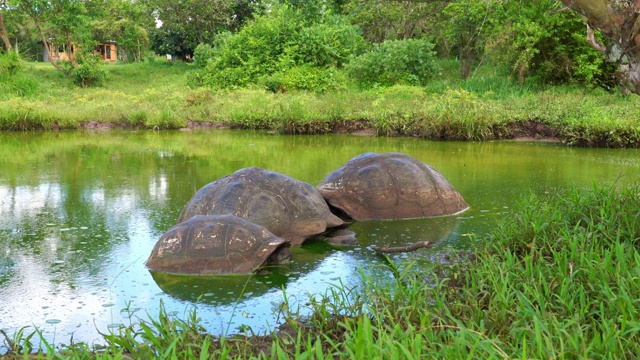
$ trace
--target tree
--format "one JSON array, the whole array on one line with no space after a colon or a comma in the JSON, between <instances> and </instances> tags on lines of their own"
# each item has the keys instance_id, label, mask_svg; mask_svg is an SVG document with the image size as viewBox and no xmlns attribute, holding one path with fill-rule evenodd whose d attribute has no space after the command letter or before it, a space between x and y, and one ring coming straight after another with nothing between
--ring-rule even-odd
<instances>
[{"instance_id":1,"label":"tree","mask_svg":"<svg viewBox=\"0 0 640 360\"><path fill-rule=\"evenodd\" d=\"M6 0L2 0L1 2L0 0L0 37L2 40L4 44L7 51L11 51L12 49L11 43L9 39L7 30L5 24L3 13L7 8L7 5Z\"/></svg>"},{"instance_id":2,"label":"tree","mask_svg":"<svg viewBox=\"0 0 640 360\"><path fill-rule=\"evenodd\" d=\"M100 67L100 62L93 53L94 44L91 40L90 18L85 7L85 0L55 0L51 1L37 0L18 0L15 7L30 18L38 32L47 53L51 54L51 46L62 47L66 55L66 60L62 62L54 56L49 56L50 63L58 70L73 80L77 84L81 86L91 86L99 84L104 78L106 74Z\"/></svg>"},{"instance_id":3,"label":"tree","mask_svg":"<svg viewBox=\"0 0 640 360\"><path fill-rule=\"evenodd\" d=\"M118 59L126 62L131 60L138 61L142 59L142 53L148 49L150 43L149 30L155 28L155 22L152 16L148 14L146 6L139 2L134 2L126 0L94 0L85 4L91 20L92 35L93 39L101 41L110 40L115 40L118 45Z\"/></svg>"},{"instance_id":4,"label":"tree","mask_svg":"<svg viewBox=\"0 0 640 360\"><path fill-rule=\"evenodd\" d=\"M176 53L172 51L180 51L185 54L191 54L197 45L201 43L211 44L220 30L231 29L244 19L236 15L237 10L239 15L246 16L247 0L147 0L147 5L161 25L153 36L153 49L160 53ZM161 43L166 40L175 45ZM173 50L177 45L180 49Z\"/></svg>"},{"instance_id":5,"label":"tree","mask_svg":"<svg viewBox=\"0 0 640 360\"><path fill-rule=\"evenodd\" d=\"M66 0L51 1L35 0L18 0L16 8L26 14L30 18L38 32L46 52L50 54L53 43L52 39L56 39L56 42L61 45L67 54L69 60L73 67L78 67L76 54L73 48L73 43L79 43L76 34L86 23L83 13L84 3ZM49 61L55 68L71 78L71 73L60 65L55 57L50 56Z\"/></svg>"},{"instance_id":6,"label":"tree","mask_svg":"<svg viewBox=\"0 0 640 360\"><path fill-rule=\"evenodd\" d=\"M587 24L586 36L590 45L599 52L605 55L608 60L618 65L619 69L617 76L618 81L624 91L640 94L640 2L627 0L560 0L569 8L586 18ZM594 33L594 29L598 30L609 40L606 45L597 40Z\"/></svg>"},{"instance_id":7,"label":"tree","mask_svg":"<svg viewBox=\"0 0 640 360\"><path fill-rule=\"evenodd\" d=\"M611 67L604 61L604 57L592 49L583 41L581 20L573 13L569 11L557 0L454 0L449 2L443 12L446 21L442 22L444 38L448 46L457 51L460 65L460 73L463 78L471 77L476 70L486 62L510 68L520 84L524 83L527 78L535 77L536 81L543 83L581 83L590 86L599 86L610 89L612 85L611 78Z\"/></svg>"},{"instance_id":8,"label":"tree","mask_svg":"<svg viewBox=\"0 0 640 360\"><path fill-rule=\"evenodd\" d=\"M185 58L189 55L191 55L199 43L184 30L180 27L174 28L167 26L162 26L151 31L150 42L151 40L151 49L158 54L170 54L179 58Z\"/></svg>"},{"instance_id":9,"label":"tree","mask_svg":"<svg viewBox=\"0 0 640 360\"><path fill-rule=\"evenodd\" d=\"M452 43L458 50L458 59L460 66L460 74L463 79L469 78L471 72L471 66L477 55L483 51L481 45L484 44L488 36L488 27L492 14L500 4L493 0L457 0L449 3L444 9L444 13L448 20L448 37Z\"/></svg>"},{"instance_id":10,"label":"tree","mask_svg":"<svg viewBox=\"0 0 640 360\"><path fill-rule=\"evenodd\" d=\"M371 42L380 43L386 40L399 40L419 37L424 33L428 32L429 36L433 37L436 24L443 20L442 11L449 1L425 0L420 1L394 0L376 0L370 1L350 0L342 6L344 11L348 14L352 22L362 28L364 37Z\"/></svg>"}]
</instances>

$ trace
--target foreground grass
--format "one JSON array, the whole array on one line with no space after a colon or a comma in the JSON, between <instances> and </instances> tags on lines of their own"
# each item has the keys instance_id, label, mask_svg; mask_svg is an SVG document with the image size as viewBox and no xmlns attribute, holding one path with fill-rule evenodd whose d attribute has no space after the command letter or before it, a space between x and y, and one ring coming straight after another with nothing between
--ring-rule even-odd
<instances>
[{"instance_id":1,"label":"foreground grass","mask_svg":"<svg viewBox=\"0 0 640 360\"><path fill-rule=\"evenodd\" d=\"M0 93L0 130L59 129L72 129L100 124L151 129L172 129L198 125L221 125L239 128L264 129L286 133L320 133L367 129L384 136L413 136L431 139L464 140L478 141L519 137L555 137L571 145L613 147L640 147L640 96L625 97L600 91L574 87L543 87L533 84L518 86L498 69L484 68L468 81L458 79L456 62L441 61L442 73L425 88L403 86L364 90L346 88L329 93L317 94L303 92L276 94L257 89L214 92L208 89L187 87L186 75L192 68L191 64L158 62L152 63L108 64L109 79L104 87L78 89L47 63L28 63L24 76L28 78Z\"/></svg>"},{"instance_id":2,"label":"foreground grass","mask_svg":"<svg viewBox=\"0 0 640 360\"><path fill-rule=\"evenodd\" d=\"M303 320L284 304L282 308L286 323L277 333L265 336L216 338L208 335L200 329L195 310L187 320L172 319L163 311L154 319L133 324L105 337L106 346L96 351L84 344L48 349L59 358L265 358L291 359L358 358L411 359L424 357L453 359L466 358L497 359L515 358L594 359L634 359L640 350L640 184L620 186L598 186L585 190L576 189L550 198L531 197L524 199L516 214L504 222L486 239L479 239L473 253L449 264L438 264L430 271L405 266L400 269L390 262L386 270L393 274L392 280L364 278L362 288L350 289L339 286L313 302L313 315ZM21 333L16 336L8 356L20 357L29 347L20 349L32 339Z\"/></svg>"}]
</instances>

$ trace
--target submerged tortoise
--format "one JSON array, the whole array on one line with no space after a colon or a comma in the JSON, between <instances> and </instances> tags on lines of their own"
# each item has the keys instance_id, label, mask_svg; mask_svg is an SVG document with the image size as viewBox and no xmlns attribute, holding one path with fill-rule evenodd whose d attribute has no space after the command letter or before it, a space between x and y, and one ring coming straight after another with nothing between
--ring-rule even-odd
<instances>
[{"instance_id":1,"label":"submerged tortoise","mask_svg":"<svg viewBox=\"0 0 640 360\"><path fill-rule=\"evenodd\" d=\"M432 167L405 154L399 153L365 153L353 158L337 170L327 176L318 187L321 194L330 205L338 209L354 220L415 218L448 215L458 213L467 209L468 205L462 197L448 181Z\"/></svg>"},{"instance_id":2,"label":"submerged tortoise","mask_svg":"<svg viewBox=\"0 0 640 360\"><path fill-rule=\"evenodd\" d=\"M145 265L151 270L162 272L178 274L205 274L210 275L233 274L246 274L251 273L264 264L279 263L291 259L291 250L286 240L274 235L264 227L250 222L237 216L229 215L208 216L198 215L174 226L164 233L155 245Z\"/></svg>"},{"instance_id":3,"label":"submerged tortoise","mask_svg":"<svg viewBox=\"0 0 640 360\"><path fill-rule=\"evenodd\" d=\"M332 214L327 204L317 189L309 184L276 172L254 167L241 169L232 174L210 183L199 190L185 206L178 220L179 223L195 215L210 215L231 213L265 227L277 236L284 238L293 245L299 245L308 237L322 233L328 228L339 226L344 223L341 219Z\"/></svg>"}]
</instances>

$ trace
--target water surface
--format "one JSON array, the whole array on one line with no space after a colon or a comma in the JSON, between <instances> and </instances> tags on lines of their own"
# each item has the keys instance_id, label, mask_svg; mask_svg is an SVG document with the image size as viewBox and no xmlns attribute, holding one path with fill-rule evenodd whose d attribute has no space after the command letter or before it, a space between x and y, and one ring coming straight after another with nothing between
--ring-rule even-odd
<instances>
[{"instance_id":1,"label":"water surface","mask_svg":"<svg viewBox=\"0 0 640 360\"><path fill-rule=\"evenodd\" d=\"M191 306L196 306L206 328L214 334L237 332L240 325L248 325L257 333L277 326L277 314L285 292L291 305L304 307L310 294L323 293L332 284L359 285L361 272L369 272L383 261L369 247L373 245L406 245L421 239L435 242L434 248L393 256L394 260L424 262L450 248L466 248L471 241L481 241L498 220L512 215L518 199L532 192L541 194L565 191L571 184L586 188L596 183L637 180L640 174L640 154L637 150L579 149L551 143L492 142L480 143L436 142L405 138L374 138L345 135L305 136L281 136L257 132L219 130L211 131L140 132L128 131L90 132L0 133L0 328L10 334L25 326L38 326L50 341L68 343L73 334L73 341L102 342L98 331L104 332L137 318L157 314L161 302L175 316L184 316ZM359 246L338 248L314 240L294 250L294 262L268 269L268 275L212 277L173 276L149 272L143 265L158 237L174 224L183 206L201 186L244 167L255 166L278 171L314 185L351 158L366 151L406 153L437 168L460 192L472 207L462 215L430 219L358 222L349 227L358 234Z\"/></svg>"}]
</instances>

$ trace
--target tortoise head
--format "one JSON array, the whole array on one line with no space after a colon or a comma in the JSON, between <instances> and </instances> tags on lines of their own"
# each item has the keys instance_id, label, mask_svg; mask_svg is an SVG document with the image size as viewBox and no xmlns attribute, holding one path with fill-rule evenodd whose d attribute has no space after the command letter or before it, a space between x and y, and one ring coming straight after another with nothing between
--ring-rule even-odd
<instances>
[{"instance_id":1,"label":"tortoise head","mask_svg":"<svg viewBox=\"0 0 640 360\"><path fill-rule=\"evenodd\" d=\"M274 250L274 251L267 259L265 264L276 264L281 263L288 262L292 259L292 254L291 249L288 243L286 243L281 246Z\"/></svg>"}]
</instances>

